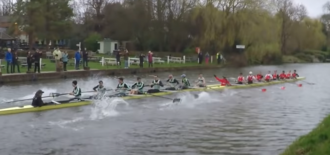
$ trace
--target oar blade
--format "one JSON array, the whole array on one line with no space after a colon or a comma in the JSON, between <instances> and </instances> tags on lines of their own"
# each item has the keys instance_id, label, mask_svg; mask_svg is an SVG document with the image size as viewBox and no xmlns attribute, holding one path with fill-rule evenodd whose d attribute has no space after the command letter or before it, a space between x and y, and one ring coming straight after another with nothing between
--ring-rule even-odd
<instances>
[{"instance_id":1,"label":"oar blade","mask_svg":"<svg viewBox=\"0 0 330 155\"><path fill-rule=\"evenodd\" d=\"M177 103L181 102L181 99L179 98L175 98L174 100L173 98L173 103Z\"/></svg>"},{"instance_id":2,"label":"oar blade","mask_svg":"<svg viewBox=\"0 0 330 155\"><path fill-rule=\"evenodd\" d=\"M60 96L60 93L50 93L49 96L53 97L57 97Z\"/></svg>"}]
</instances>

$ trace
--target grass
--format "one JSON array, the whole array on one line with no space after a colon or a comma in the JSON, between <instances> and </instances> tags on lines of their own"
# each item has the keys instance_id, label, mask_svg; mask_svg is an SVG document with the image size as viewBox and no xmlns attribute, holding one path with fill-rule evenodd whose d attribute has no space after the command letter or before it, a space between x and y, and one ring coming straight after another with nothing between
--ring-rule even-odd
<instances>
[{"instance_id":1,"label":"grass","mask_svg":"<svg viewBox=\"0 0 330 155\"><path fill-rule=\"evenodd\" d=\"M286 63L303 63L306 62L294 56L290 55L283 55L283 62Z\"/></svg>"},{"instance_id":2,"label":"grass","mask_svg":"<svg viewBox=\"0 0 330 155\"><path fill-rule=\"evenodd\" d=\"M162 64L155 64L154 63L153 68L174 67L185 67L198 66L202 66L206 64L204 64L200 65L195 62L188 62L184 64L180 63L172 63L166 64L168 63ZM89 65L90 69L97 69L101 70L108 69L123 69L124 67L124 61L122 60L121 66L102 66L100 62L88 62L88 67ZM48 59L42 59L42 63L47 65L40 71L54 71L56 70L56 66L54 62L52 62ZM75 70L74 65L70 65L70 62L68 62L67 68L68 72L70 70ZM22 73L26 73L27 71L27 67L22 67L20 64L20 72ZM137 65L132 65L128 68L139 68L139 66ZM6 71L6 66L3 69L2 67L2 72L3 74L7 74ZM146 62L144 62L144 68L148 68L148 63ZM6 63L6 62L2 60L2 65L6 65ZM216 65L214 62L213 64L209 64L209 66L214 66ZM80 69L82 69L82 65L80 65ZM17 66L15 70L17 74ZM34 70L34 68L32 65L32 70ZM73 61L71 60L70 60L71 62Z\"/></svg>"},{"instance_id":3,"label":"grass","mask_svg":"<svg viewBox=\"0 0 330 155\"><path fill-rule=\"evenodd\" d=\"M330 115L324 119L317 127L308 134L301 137L297 140L285 150L282 154L283 155L330 155Z\"/></svg>"}]
</instances>

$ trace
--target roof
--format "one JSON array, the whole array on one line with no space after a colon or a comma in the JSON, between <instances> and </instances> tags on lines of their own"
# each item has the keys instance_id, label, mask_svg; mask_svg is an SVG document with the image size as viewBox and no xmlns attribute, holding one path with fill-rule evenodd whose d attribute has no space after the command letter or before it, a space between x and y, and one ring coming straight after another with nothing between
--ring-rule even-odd
<instances>
[{"instance_id":1,"label":"roof","mask_svg":"<svg viewBox=\"0 0 330 155\"><path fill-rule=\"evenodd\" d=\"M6 23L10 21L9 18L9 16L0 16L0 23Z\"/></svg>"},{"instance_id":2,"label":"roof","mask_svg":"<svg viewBox=\"0 0 330 155\"><path fill-rule=\"evenodd\" d=\"M0 32L0 40L11 40L15 39L15 38L9 35L5 32Z\"/></svg>"}]
</instances>

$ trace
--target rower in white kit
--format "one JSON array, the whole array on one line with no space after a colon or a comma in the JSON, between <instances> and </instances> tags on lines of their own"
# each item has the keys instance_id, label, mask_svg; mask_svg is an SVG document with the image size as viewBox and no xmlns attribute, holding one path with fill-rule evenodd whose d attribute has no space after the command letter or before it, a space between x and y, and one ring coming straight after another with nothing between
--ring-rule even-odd
<instances>
[{"instance_id":1,"label":"rower in white kit","mask_svg":"<svg viewBox=\"0 0 330 155\"><path fill-rule=\"evenodd\" d=\"M167 81L166 81L170 86L164 89L167 90L176 90L177 88L176 87L180 84L178 80L173 77L173 75L169 75L169 77Z\"/></svg>"},{"instance_id":2,"label":"rower in white kit","mask_svg":"<svg viewBox=\"0 0 330 155\"><path fill-rule=\"evenodd\" d=\"M202 74L199 74L199 77L198 77L196 86L199 87L206 87L206 83L205 79Z\"/></svg>"}]
</instances>

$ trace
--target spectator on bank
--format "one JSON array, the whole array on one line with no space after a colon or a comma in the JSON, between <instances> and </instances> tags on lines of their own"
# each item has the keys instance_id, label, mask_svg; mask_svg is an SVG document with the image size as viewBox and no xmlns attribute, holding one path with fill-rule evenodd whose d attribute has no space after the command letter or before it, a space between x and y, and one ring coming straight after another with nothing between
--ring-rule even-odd
<instances>
[{"instance_id":1,"label":"spectator on bank","mask_svg":"<svg viewBox=\"0 0 330 155\"><path fill-rule=\"evenodd\" d=\"M78 70L79 70L79 65L81 57L80 51L78 49L75 53L75 69Z\"/></svg>"},{"instance_id":2,"label":"spectator on bank","mask_svg":"<svg viewBox=\"0 0 330 155\"><path fill-rule=\"evenodd\" d=\"M68 55L68 54L65 50L62 55L63 69L65 71L67 71Z\"/></svg>"},{"instance_id":3,"label":"spectator on bank","mask_svg":"<svg viewBox=\"0 0 330 155\"><path fill-rule=\"evenodd\" d=\"M38 73L40 73L40 60L42 53L41 51L37 49L35 53L34 54L34 67L35 65L34 70L35 74L38 70Z\"/></svg>"},{"instance_id":4,"label":"spectator on bank","mask_svg":"<svg viewBox=\"0 0 330 155\"><path fill-rule=\"evenodd\" d=\"M153 54L150 50L148 53L148 65L149 69L151 67L153 67Z\"/></svg>"},{"instance_id":5,"label":"spectator on bank","mask_svg":"<svg viewBox=\"0 0 330 155\"><path fill-rule=\"evenodd\" d=\"M116 59L117 65L121 65L120 57L121 55L120 56L120 51L117 51L116 54Z\"/></svg>"},{"instance_id":6,"label":"spectator on bank","mask_svg":"<svg viewBox=\"0 0 330 155\"><path fill-rule=\"evenodd\" d=\"M123 53L125 64L125 69L128 68L128 62L129 64L128 60L129 54L127 49L126 48L124 55Z\"/></svg>"},{"instance_id":7,"label":"spectator on bank","mask_svg":"<svg viewBox=\"0 0 330 155\"><path fill-rule=\"evenodd\" d=\"M26 72L30 72L31 68L32 68L32 64L34 60L33 53L32 55L30 51L28 51L27 58L27 66L28 64L27 68L28 66L28 71Z\"/></svg>"},{"instance_id":8,"label":"spectator on bank","mask_svg":"<svg viewBox=\"0 0 330 155\"><path fill-rule=\"evenodd\" d=\"M56 50L53 51L53 55L55 59L56 67L56 71L61 71L61 67L62 69L61 64L62 54L59 48L58 47L54 49Z\"/></svg>"},{"instance_id":9,"label":"spectator on bank","mask_svg":"<svg viewBox=\"0 0 330 155\"><path fill-rule=\"evenodd\" d=\"M83 51L83 65L84 69L86 67L88 67L88 52L86 47Z\"/></svg>"},{"instance_id":10,"label":"spectator on bank","mask_svg":"<svg viewBox=\"0 0 330 155\"><path fill-rule=\"evenodd\" d=\"M12 68L13 73L15 73L15 68L17 65L17 69L18 73L20 73L19 62L18 55L17 51L15 51L12 56L13 60L12 58L13 62L12 60L12 66L13 70Z\"/></svg>"},{"instance_id":11,"label":"spectator on bank","mask_svg":"<svg viewBox=\"0 0 330 155\"><path fill-rule=\"evenodd\" d=\"M217 52L216 56L217 62L217 64L220 64L221 62L220 52Z\"/></svg>"},{"instance_id":12,"label":"spectator on bank","mask_svg":"<svg viewBox=\"0 0 330 155\"><path fill-rule=\"evenodd\" d=\"M12 49L8 48L6 53L5 54L5 59L7 63L7 73L12 73L13 72L12 69L12 61L13 57L12 56L11 50Z\"/></svg>"},{"instance_id":13,"label":"spectator on bank","mask_svg":"<svg viewBox=\"0 0 330 155\"><path fill-rule=\"evenodd\" d=\"M205 61L207 65L209 62L209 60L210 56L208 52L205 54Z\"/></svg>"},{"instance_id":14,"label":"spectator on bank","mask_svg":"<svg viewBox=\"0 0 330 155\"><path fill-rule=\"evenodd\" d=\"M143 53L140 53L139 59L140 61L139 66L140 64L140 68L143 68L143 64L145 56Z\"/></svg>"},{"instance_id":15,"label":"spectator on bank","mask_svg":"<svg viewBox=\"0 0 330 155\"><path fill-rule=\"evenodd\" d=\"M200 50L198 53L198 58L199 62L198 60L199 64L202 64L203 56L202 52Z\"/></svg>"}]
</instances>

